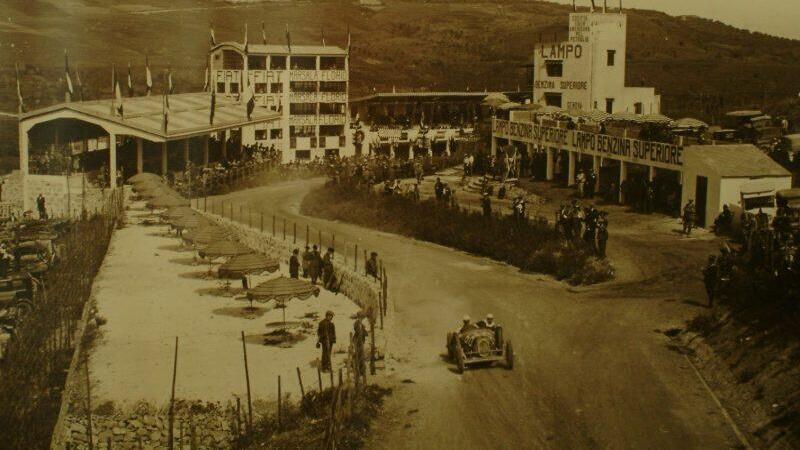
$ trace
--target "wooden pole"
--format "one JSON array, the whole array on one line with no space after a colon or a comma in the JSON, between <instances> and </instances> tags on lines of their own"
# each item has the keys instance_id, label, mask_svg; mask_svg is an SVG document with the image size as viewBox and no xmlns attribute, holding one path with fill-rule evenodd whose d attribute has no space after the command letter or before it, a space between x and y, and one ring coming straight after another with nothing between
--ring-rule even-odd
<instances>
[{"instance_id":1,"label":"wooden pole","mask_svg":"<svg viewBox=\"0 0 800 450\"><path fill-rule=\"evenodd\" d=\"M263 234L264 228L264 217L263 212L260 212L260 232L262 232Z\"/></svg>"},{"instance_id":2,"label":"wooden pole","mask_svg":"<svg viewBox=\"0 0 800 450\"><path fill-rule=\"evenodd\" d=\"M278 429L281 429L282 423L282 402L281 381L281 377L282 376L278 375L278 394L277 411Z\"/></svg>"},{"instance_id":3,"label":"wooden pole","mask_svg":"<svg viewBox=\"0 0 800 450\"><path fill-rule=\"evenodd\" d=\"M317 370L318 378L319 392L321 393L323 389L322 386L321 371L318 365Z\"/></svg>"},{"instance_id":4,"label":"wooden pole","mask_svg":"<svg viewBox=\"0 0 800 450\"><path fill-rule=\"evenodd\" d=\"M174 448L174 410L175 396L176 378L177 368L178 346L178 338L176 335L175 344L174 361L170 404L168 422L168 448L171 450Z\"/></svg>"},{"instance_id":5,"label":"wooden pole","mask_svg":"<svg viewBox=\"0 0 800 450\"><path fill-rule=\"evenodd\" d=\"M284 217L283 222L283 239L285 242L286 238L286 220Z\"/></svg>"},{"instance_id":6,"label":"wooden pole","mask_svg":"<svg viewBox=\"0 0 800 450\"><path fill-rule=\"evenodd\" d=\"M93 439L92 420L91 416L92 412L91 401L91 389L89 373L89 365L88 354L85 364L85 376L87 397L86 402L87 412L86 410L87 418L87 436L88 446L89 450L94 450Z\"/></svg>"},{"instance_id":7,"label":"wooden pole","mask_svg":"<svg viewBox=\"0 0 800 450\"><path fill-rule=\"evenodd\" d=\"M243 350L246 380L247 394L248 407L247 426L247 430L249 434L252 430L252 405L250 383L249 376L249 372L246 348L245 335L243 331L241 331Z\"/></svg>"},{"instance_id":8,"label":"wooden pole","mask_svg":"<svg viewBox=\"0 0 800 450\"><path fill-rule=\"evenodd\" d=\"M335 386L334 379L334 374L332 366L329 371L330 379L330 383L332 390Z\"/></svg>"},{"instance_id":9,"label":"wooden pole","mask_svg":"<svg viewBox=\"0 0 800 450\"><path fill-rule=\"evenodd\" d=\"M355 244L354 255L354 271L357 272L358 250L358 246L359 245Z\"/></svg>"},{"instance_id":10,"label":"wooden pole","mask_svg":"<svg viewBox=\"0 0 800 450\"><path fill-rule=\"evenodd\" d=\"M310 245L309 244L309 226L307 223L306 228L306 246Z\"/></svg>"},{"instance_id":11,"label":"wooden pole","mask_svg":"<svg viewBox=\"0 0 800 450\"><path fill-rule=\"evenodd\" d=\"M298 379L299 385L301 393L301 403L303 398L304 400L305 394L301 373L299 367L296 368Z\"/></svg>"},{"instance_id":12,"label":"wooden pole","mask_svg":"<svg viewBox=\"0 0 800 450\"><path fill-rule=\"evenodd\" d=\"M322 234L321 230L322 229L318 230L318 244L321 252L322 250Z\"/></svg>"},{"instance_id":13,"label":"wooden pole","mask_svg":"<svg viewBox=\"0 0 800 450\"><path fill-rule=\"evenodd\" d=\"M296 244L297 240L297 224L295 221L293 224L293 244Z\"/></svg>"},{"instance_id":14,"label":"wooden pole","mask_svg":"<svg viewBox=\"0 0 800 450\"><path fill-rule=\"evenodd\" d=\"M273 213L272 222L272 232L274 238L276 235L276 218L274 214Z\"/></svg>"},{"instance_id":15,"label":"wooden pole","mask_svg":"<svg viewBox=\"0 0 800 450\"><path fill-rule=\"evenodd\" d=\"M370 323L370 335L371 339L370 360L370 375L376 375L375 358L375 327L374 312L371 316L369 323Z\"/></svg>"},{"instance_id":16,"label":"wooden pole","mask_svg":"<svg viewBox=\"0 0 800 450\"><path fill-rule=\"evenodd\" d=\"M332 233L331 243L331 247L333 248L335 254L335 233Z\"/></svg>"}]
</instances>

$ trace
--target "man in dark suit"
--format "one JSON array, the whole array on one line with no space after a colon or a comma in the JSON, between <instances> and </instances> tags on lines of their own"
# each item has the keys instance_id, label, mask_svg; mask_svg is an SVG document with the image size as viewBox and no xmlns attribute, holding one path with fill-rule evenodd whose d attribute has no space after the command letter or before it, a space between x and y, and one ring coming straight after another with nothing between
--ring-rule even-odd
<instances>
[{"instance_id":1,"label":"man in dark suit","mask_svg":"<svg viewBox=\"0 0 800 450\"><path fill-rule=\"evenodd\" d=\"M334 314L330 310L326 312L325 317L318 325L318 337L317 348L321 348L322 351L320 367L321 371L331 371L331 357L332 347L336 340L335 326L332 321Z\"/></svg>"}]
</instances>

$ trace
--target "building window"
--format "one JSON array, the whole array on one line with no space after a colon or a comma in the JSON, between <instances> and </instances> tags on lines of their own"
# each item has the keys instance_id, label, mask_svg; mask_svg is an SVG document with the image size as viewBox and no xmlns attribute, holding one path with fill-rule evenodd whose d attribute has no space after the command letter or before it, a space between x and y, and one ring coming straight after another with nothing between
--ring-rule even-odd
<instances>
[{"instance_id":1,"label":"building window","mask_svg":"<svg viewBox=\"0 0 800 450\"><path fill-rule=\"evenodd\" d=\"M281 83L271 83L270 86L270 92L273 93L283 93L283 84Z\"/></svg>"},{"instance_id":2,"label":"building window","mask_svg":"<svg viewBox=\"0 0 800 450\"><path fill-rule=\"evenodd\" d=\"M230 90L229 93L232 94L238 94L239 92L239 83L237 82L231 82L229 86Z\"/></svg>"},{"instance_id":3,"label":"building window","mask_svg":"<svg viewBox=\"0 0 800 450\"><path fill-rule=\"evenodd\" d=\"M320 103L320 114L345 114L345 103Z\"/></svg>"},{"instance_id":4,"label":"building window","mask_svg":"<svg viewBox=\"0 0 800 450\"><path fill-rule=\"evenodd\" d=\"M266 64L267 59L266 56L248 56L248 69L253 70L266 70L267 62Z\"/></svg>"},{"instance_id":5,"label":"building window","mask_svg":"<svg viewBox=\"0 0 800 450\"><path fill-rule=\"evenodd\" d=\"M294 81L290 82L290 92L309 92L309 93L317 91L317 82L311 81Z\"/></svg>"},{"instance_id":6,"label":"building window","mask_svg":"<svg viewBox=\"0 0 800 450\"><path fill-rule=\"evenodd\" d=\"M285 70L286 66L287 56L270 56L270 70Z\"/></svg>"},{"instance_id":7,"label":"building window","mask_svg":"<svg viewBox=\"0 0 800 450\"><path fill-rule=\"evenodd\" d=\"M254 132L255 140L266 140L267 138L267 131L269 130L263 129L255 129Z\"/></svg>"},{"instance_id":8,"label":"building window","mask_svg":"<svg viewBox=\"0 0 800 450\"><path fill-rule=\"evenodd\" d=\"M345 66L345 61L344 57L326 57L322 56L324 57L320 57L320 70L344 70Z\"/></svg>"},{"instance_id":9,"label":"building window","mask_svg":"<svg viewBox=\"0 0 800 450\"><path fill-rule=\"evenodd\" d=\"M347 88L346 82L320 82L320 92L339 92L343 93L346 92Z\"/></svg>"},{"instance_id":10,"label":"building window","mask_svg":"<svg viewBox=\"0 0 800 450\"><path fill-rule=\"evenodd\" d=\"M305 125L303 126L290 126L290 137L294 138L297 137L308 137L315 136L315 126L311 125Z\"/></svg>"},{"instance_id":11,"label":"building window","mask_svg":"<svg viewBox=\"0 0 800 450\"><path fill-rule=\"evenodd\" d=\"M261 82L258 82L254 83L254 92L257 94L266 94L267 92L267 83Z\"/></svg>"},{"instance_id":12,"label":"building window","mask_svg":"<svg viewBox=\"0 0 800 450\"><path fill-rule=\"evenodd\" d=\"M228 70L243 70L243 56L237 52L230 50L223 50L223 69Z\"/></svg>"},{"instance_id":13,"label":"building window","mask_svg":"<svg viewBox=\"0 0 800 450\"><path fill-rule=\"evenodd\" d=\"M545 93L545 103L549 106L562 107L562 93Z\"/></svg>"},{"instance_id":14,"label":"building window","mask_svg":"<svg viewBox=\"0 0 800 450\"><path fill-rule=\"evenodd\" d=\"M615 64L615 58L616 50L608 50L607 53L607 65L610 66L614 66Z\"/></svg>"},{"instance_id":15,"label":"building window","mask_svg":"<svg viewBox=\"0 0 800 450\"><path fill-rule=\"evenodd\" d=\"M278 129L271 129L270 132L270 139L274 140L278 139L282 139L282 131L284 131L280 128L276 128Z\"/></svg>"},{"instance_id":16,"label":"building window","mask_svg":"<svg viewBox=\"0 0 800 450\"><path fill-rule=\"evenodd\" d=\"M643 114L643 104L640 102L636 102L638 103L634 103L634 110L635 114Z\"/></svg>"},{"instance_id":17,"label":"building window","mask_svg":"<svg viewBox=\"0 0 800 450\"><path fill-rule=\"evenodd\" d=\"M338 157L339 155L339 150L338 148L334 148L332 149L325 149L325 157Z\"/></svg>"},{"instance_id":18,"label":"building window","mask_svg":"<svg viewBox=\"0 0 800 450\"><path fill-rule=\"evenodd\" d=\"M316 103L290 103L290 114L295 115L313 115L317 113L316 108Z\"/></svg>"},{"instance_id":19,"label":"building window","mask_svg":"<svg viewBox=\"0 0 800 450\"><path fill-rule=\"evenodd\" d=\"M311 151L309 150L296 150L295 154L295 158L299 160L310 160L311 158Z\"/></svg>"},{"instance_id":20,"label":"building window","mask_svg":"<svg viewBox=\"0 0 800 450\"><path fill-rule=\"evenodd\" d=\"M546 72L548 77L563 77L563 61L557 60L547 60L545 64L546 68Z\"/></svg>"},{"instance_id":21,"label":"building window","mask_svg":"<svg viewBox=\"0 0 800 450\"><path fill-rule=\"evenodd\" d=\"M225 83L223 82L219 82L217 83L216 84L216 92L219 93L225 93Z\"/></svg>"},{"instance_id":22,"label":"building window","mask_svg":"<svg viewBox=\"0 0 800 450\"><path fill-rule=\"evenodd\" d=\"M607 98L606 101L606 112L610 114L613 113L614 105L614 99L612 98Z\"/></svg>"},{"instance_id":23,"label":"building window","mask_svg":"<svg viewBox=\"0 0 800 450\"><path fill-rule=\"evenodd\" d=\"M314 56L291 56L291 70L317 70L317 58Z\"/></svg>"},{"instance_id":24,"label":"building window","mask_svg":"<svg viewBox=\"0 0 800 450\"><path fill-rule=\"evenodd\" d=\"M321 125L319 132L320 136L339 136L344 134L344 125Z\"/></svg>"}]
</instances>

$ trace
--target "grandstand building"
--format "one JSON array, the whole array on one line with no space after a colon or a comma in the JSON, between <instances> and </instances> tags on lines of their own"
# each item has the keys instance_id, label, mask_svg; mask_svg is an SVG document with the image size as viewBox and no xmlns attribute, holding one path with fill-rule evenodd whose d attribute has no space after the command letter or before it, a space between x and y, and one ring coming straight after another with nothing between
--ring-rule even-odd
<instances>
[{"instance_id":1,"label":"grandstand building","mask_svg":"<svg viewBox=\"0 0 800 450\"><path fill-rule=\"evenodd\" d=\"M282 162L310 160L319 157L335 155L346 156L352 154L352 137L349 132L348 104L349 82L349 63L346 49L334 46L291 45L291 49L285 45L269 45L249 44L246 53L243 44L232 42L223 42L211 47L209 55L211 87L219 95L237 99L242 93L244 80L248 79L254 88L256 105L281 113L279 121L242 128L242 141L245 145L260 144L268 147L273 146L282 152Z\"/></svg>"},{"instance_id":2,"label":"grandstand building","mask_svg":"<svg viewBox=\"0 0 800 450\"><path fill-rule=\"evenodd\" d=\"M660 113L660 97L652 87L626 87L626 55L627 15L621 11L607 12L592 12L570 13L569 18L569 35L567 41L555 42L541 42L536 45L534 57L534 75L533 98L534 103L567 109L588 111L599 110L609 113L628 112L639 114Z\"/></svg>"}]
</instances>

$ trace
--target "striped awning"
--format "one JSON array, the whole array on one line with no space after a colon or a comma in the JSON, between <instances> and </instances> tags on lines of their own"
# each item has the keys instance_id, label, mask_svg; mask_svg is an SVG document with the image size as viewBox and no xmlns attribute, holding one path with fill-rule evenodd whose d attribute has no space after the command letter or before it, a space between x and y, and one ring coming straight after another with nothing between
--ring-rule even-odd
<instances>
[{"instance_id":1,"label":"striped awning","mask_svg":"<svg viewBox=\"0 0 800 450\"><path fill-rule=\"evenodd\" d=\"M211 225L204 227L195 229L188 233L183 233L183 239L197 245L207 245L219 241L228 240L230 237L230 233L215 225Z\"/></svg>"},{"instance_id":2,"label":"striped awning","mask_svg":"<svg viewBox=\"0 0 800 450\"><path fill-rule=\"evenodd\" d=\"M250 274L266 272L272 273L278 271L280 266L279 261L269 258L263 254L255 253L237 255L227 262L221 265L219 269L219 274L220 278L238 278L246 274Z\"/></svg>"},{"instance_id":3,"label":"striped awning","mask_svg":"<svg viewBox=\"0 0 800 450\"><path fill-rule=\"evenodd\" d=\"M272 279L260 284L247 292L247 298L250 300L256 300L260 302L266 302L272 300L282 302L297 298L303 300L319 295L320 291L319 287L308 282L292 278L281 277Z\"/></svg>"},{"instance_id":4,"label":"striped awning","mask_svg":"<svg viewBox=\"0 0 800 450\"><path fill-rule=\"evenodd\" d=\"M220 240L222 241L213 242L204 248L199 252L201 256L206 257L206 256L215 257L233 256L251 253L253 253L253 250L246 246L238 242L229 240Z\"/></svg>"}]
</instances>

